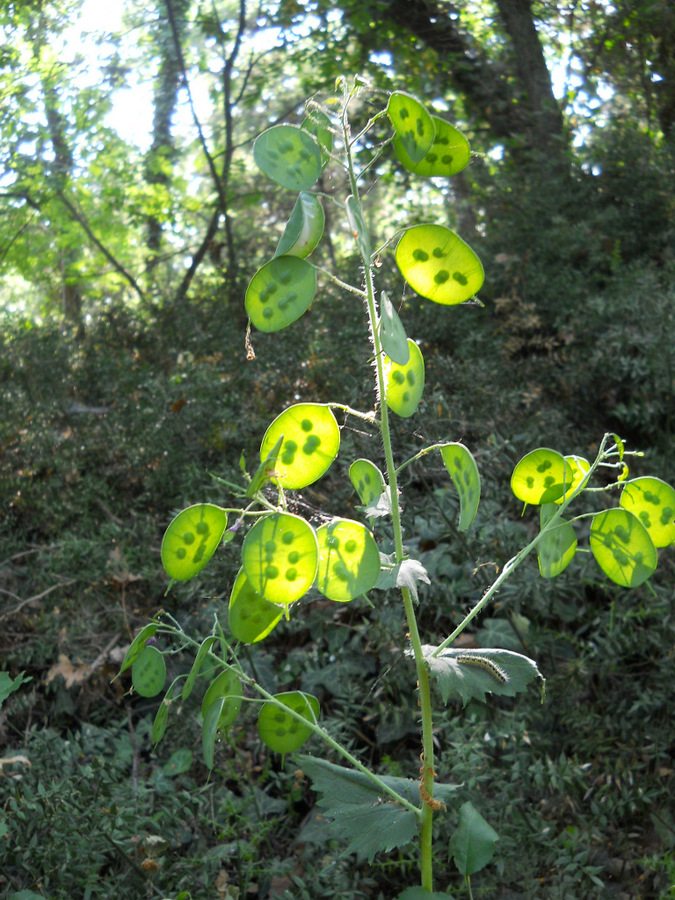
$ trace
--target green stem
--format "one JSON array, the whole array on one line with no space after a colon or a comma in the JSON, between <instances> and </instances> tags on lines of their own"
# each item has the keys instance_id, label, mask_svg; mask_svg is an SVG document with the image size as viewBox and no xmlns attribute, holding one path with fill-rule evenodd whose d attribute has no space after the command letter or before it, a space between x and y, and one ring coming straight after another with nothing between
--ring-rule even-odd
<instances>
[{"instance_id":1,"label":"green stem","mask_svg":"<svg viewBox=\"0 0 675 900\"><path fill-rule=\"evenodd\" d=\"M606 434L603 438L595 460L582 480L572 493L561 504L556 512L541 529L534 539L505 564L500 574L477 604L455 629L434 651L432 656L436 657L449 646L486 605L499 589L504 581L511 575L520 564L537 546L543 538L545 534L557 527L560 519L571 502L586 489L587 484L597 469L612 451L606 451L605 447L608 441L612 439L612 435Z\"/></svg>"},{"instance_id":2,"label":"green stem","mask_svg":"<svg viewBox=\"0 0 675 900\"><path fill-rule=\"evenodd\" d=\"M279 707L283 712L307 727L318 737L349 762L351 766L365 775L383 793L387 795L418 818L423 815L421 810L387 784L377 775L365 766L316 722L309 719L284 704L244 672L232 648L227 644L227 650L237 664L232 665L209 649L206 658L222 669L233 672L241 681L253 689L261 696L262 700L258 701L247 700L250 702L261 702L268 701ZM184 645L198 649L200 644L182 631L179 626L160 626L157 632L179 637L184 641ZM224 641L222 631L218 625L218 631Z\"/></svg>"},{"instance_id":3,"label":"green stem","mask_svg":"<svg viewBox=\"0 0 675 900\"><path fill-rule=\"evenodd\" d=\"M420 791L423 800L420 836L420 866L422 887L429 892L433 891L432 842L434 773L433 727L429 673L424 657L410 590L406 587L401 587L401 591L408 630L408 635L412 648L416 669L422 725L422 743L423 747ZM396 562L401 563L404 558L403 541L397 483L397 470L394 462L388 412L384 394L385 377L384 368L384 357L378 329L378 320L372 273L372 260L361 255L365 273L366 301L371 338L373 344L376 364L376 399L380 404L380 427L386 463L387 478L391 496L391 508ZM356 173L352 157L349 125L347 117L348 99L343 109L342 124L351 193L356 202L360 205Z\"/></svg>"}]
</instances>

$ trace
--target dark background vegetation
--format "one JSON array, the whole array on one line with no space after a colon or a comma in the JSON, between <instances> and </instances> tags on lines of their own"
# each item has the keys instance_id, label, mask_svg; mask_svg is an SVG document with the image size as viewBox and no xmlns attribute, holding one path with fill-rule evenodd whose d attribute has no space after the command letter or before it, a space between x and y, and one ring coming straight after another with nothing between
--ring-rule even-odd
<instances>
[{"instance_id":1,"label":"dark background vegetation","mask_svg":"<svg viewBox=\"0 0 675 900\"><path fill-rule=\"evenodd\" d=\"M130 694L128 677L112 681L131 636L161 607L198 635L226 610L237 553L225 547L198 579L166 593L158 546L172 514L192 502L230 503L226 489L210 475L237 480L241 453L253 465L266 424L295 398L370 406L368 347L358 304L324 280L310 313L278 336L252 335L257 359L246 361L243 294L248 278L272 252L294 200L263 181L252 166L251 140L276 120L300 121L307 95L329 96L337 75L361 75L377 88L409 90L466 130L476 156L454 183L421 187L385 155L367 186L365 205L379 243L410 217L456 226L485 262L484 306L442 310L403 292L390 252L383 252L377 285L398 300L408 333L421 341L427 368L426 396L415 419L396 421L397 457L403 459L431 440L463 440L478 458L485 492L475 525L466 536L456 533L456 498L431 456L407 471L403 486L408 544L433 577L420 599L421 630L430 643L446 636L510 556L534 534L536 516L522 513L507 487L512 466L527 451L541 445L591 457L605 430L646 452L631 471L675 481L673 376L675 364L674 264L675 12L664 0L436 3L425 0L260 3L189 0L127 1L119 29L84 38L79 2L26 0L0 10L0 633L2 669L25 680L0 711L0 894L53 898L192 897L390 898L415 881L414 859L400 851L365 866L337 845L317 844L312 830L314 794L296 766L263 750L251 718L243 716L219 746L211 776L201 762L198 700L172 710L166 739L153 751L148 733L158 704ZM547 694L438 709L437 771L458 784L502 836L493 862L472 881L475 898L658 898L675 896L673 548L669 548L650 584L630 592L612 586L584 556L551 583L529 561L507 584L471 636L477 643L527 651L547 677ZM326 726L381 772L408 775L419 768L416 702L397 597L378 595L376 606L305 603L246 662L266 684L307 688L321 697ZM351 459L380 454L376 440L348 420L338 463L303 499L332 513L357 515L346 471ZM333 237L316 252L318 263L357 283L360 277L340 210L326 204ZM458 815L451 808L438 822L438 889L464 894L445 849ZM143 144L122 136L110 110L145 122L130 98L145 85L152 103ZM383 96L365 92L360 115L381 108ZM320 189L345 194L339 174L326 175ZM190 665L180 653L169 660L174 674Z\"/></svg>"}]
</instances>

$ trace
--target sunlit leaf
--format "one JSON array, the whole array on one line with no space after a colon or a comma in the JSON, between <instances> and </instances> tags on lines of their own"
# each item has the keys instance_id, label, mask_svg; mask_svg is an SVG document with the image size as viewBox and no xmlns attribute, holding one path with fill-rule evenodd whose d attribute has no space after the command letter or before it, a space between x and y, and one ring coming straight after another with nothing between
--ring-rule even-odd
<instances>
[{"instance_id":1,"label":"sunlit leaf","mask_svg":"<svg viewBox=\"0 0 675 900\"><path fill-rule=\"evenodd\" d=\"M382 471L368 459L359 459L352 463L349 469L349 475L351 482L358 494L362 504L367 507L375 505L385 490L385 481Z\"/></svg>"},{"instance_id":2,"label":"sunlit leaf","mask_svg":"<svg viewBox=\"0 0 675 900\"><path fill-rule=\"evenodd\" d=\"M301 747L311 735L312 731L310 727L304 725L296 718L273 702L267 701L262 706L258 721L258 728L261 739L272 751L284 754L293 752ZM275 699L284 706L298 714L307 721L315 723L319 715L319 701L312 695L301 692L286 692L275 695Z\"/></svg>"},{"instance_id":3,"label":"sunlit leaf","mask_svg":"<svg viewBox=\"0 0 675 900\"><path fill-rule=\"evenodd\" d=\"M623 508L613 508L593 516L590 532L590 544L591 550L599 566L612 581L624 587L636 587L648 579L656 569L658 559L656 549L648 531L637 516Z\"/></svg>"},{"instance_id":4,"label":"sunlit leaf","mask_svg":"<svg viewBox=\"0 0 675 900\"><path fill-rule=\"evenodd\" d=\"M339 602L348 602L372 589L377 583L380 571L380 559L378 547L369 531L360 523L344 519L338 519L317 529L317 536L319 551L319 561L316 585L319 591L330 599Z\"/></svg>"},{"instance_id":5,"label":"sunlit leaf","mask_svg":"<svg viewBox=\"0 0 675 900\"><path fill-rule=\"evenodd\" d=\"M288 605L302 597L315 581L318 563L318 548L316 534L310 525L300 517L286 513L267 515L255 524L245 538L242 549L242 559L244 571L253 590L271 602Z\"/></svg>"},{"instance_id":6,"label":"sunlit leaf","mask_svg":"<svg viewBox=\"0 0 675 900\"><path fill-rule=\"evenodd\" d=\"M620 506L636 516L647 530L656 548L665 547L675 542L675 491L672 486L655 477L639 477L626 484L620 498Z\"/></svg>"},{"instance_id":7,"label":"sunlit leaf","mask_svg":"<svg viewBox=\"0 0 675 900\"><path fill-rule=\"evenodd\" d=\"M258 136L254 143L253 150L255 161L262 172L281 186L297 192L307 190L315 184L321 174L322 166L321 151L316 139L307 130L291 125L275 125Z\"/></svg>"},{"instance_id":8,"label":"sunlit leaf","mask_svg":"<svg viewBox=\"0 0 675 900\"><path fill-rule=\"evenodd\" d=\"M295 256L280 256L273 259L258 270L249 283L245 297L245 309L252 323L259 331L266 333L276 332L291 324L303 315L309 307L315 295L317 285L315 268L306 261Z\"/></svg>"},{"instance_id":9,"label":"sunlit leaf","mask_svg":"<svg viewBox=\"0 0 675 900\"><path fill-rule=\"evenodd\" d=\"M155 646L146 646L132 665L132 683L135 690L139 695L148 698L154 697L163 690L166 680L166 666L163 654Z\"/></svg>"},{"instance_id":10,"label":"sunlit leaf","mask_svg":"<svg viewBox=\"0 0 675 900\"><path fill-rule=\"evenodd\" d=\"M554 527L545 533L537 547L540 574L545 578L553 578L560 574L571 562L576 552L577 542L575 531L571 524L561 518ZM540 505L540 523L542 528L556 512L558 506L554 503Z\"/></svg>"},{"instance_id":11,"label":"sunlit leaf","mask_svg":"<svg viewBox=\"0 0 675 900\"><path fill-rule=\"evenodd\" d=\"M187 581L204 568L219 545L227 525L227 513L219 507L212 504L199 504L186 508L174 518L165 532L161 546L161 561L166 572L174 581Z\"/></svg>"},{"instance_id":12,"label":"sunlit leaf","mask_svg":"<svg viewBox=\"0 0 675 900\"><path fill-rule=\"evenodd\" d=\"M320 147L321 155L322 169L326 166L329 161L333 146L333 135L329 117L319 109L313 108L303 121L301 127L315 137Z\"/></svg>"},{"instance_id":13,"label":"sunlit leaf","mask_svg":"<svg viewBox=\"0 0 675 900\"><path fill-rule=\"evenodd\" d=\"M298 197L274 255L276 257L287 255L303 258L311 254L318 243L323 233L325 222L325 216L323 208L319 200L315 195L305 192L301 192Z\"/></svg>"},{"instance_id":14,"label":"sunlit leaf","mask_svg":"<svg viewBox=\"0 0 675 900\"><path fill-rule=\"evenodd\" d=\"M249 498L254 497L264 484L273 477L283 438L282 434L276 442L267 452L266 456L263 457L246 491L245 496Z\"/></svg>"},{"instance_id":15,"label":"sunlit leaf","mask_svg":"<svg viewBox=\"0 0 675 900\"><path fill-rule=\"evenodd\" d=\"M247 644L255 643L268 636L280 620L283 614L279 606L267 600L254 591L247 579L244 570L240 569L233 586L229 603L228 623L230 631L235 639Z\"/></svg>"},{"instance_id":16,"label":"sunlit leaf","mask_svg":"<svg viewBox=\"0 0 675 900\"><path fill-rule=\"evenodd\" d=\"M553 502L563 496L571 481L571 476L564 457L556 451L548 448L539 448L525 455L515 467L511 479L511 489L516 497L528 504L535 505Z\"/></svg>"},{"instance_id":17,"label":"sunlit leaf","mask_svg":"<svg viewBox=\"0 0 675 900\"><path fill-rule=\"evenodd\" d=\"M565 478L570 485L564 494L555 501L558 505L562 503L574 492L590 469L590 463L585 458L575 455L569 455L564 457L567 467Z\"/></svg>"},{"instance_id":18,"label":"sunlit leaf","mask_svg":"<svg viewBox=\"0 0 675 900\"><path fill-rule=\"evenodd\" d=\"M313 403L304 403L291 406L278 416L269 426L263 438L259 458L264 459L279 440L283 438L274 466L273 480L288 489L298 489L308 486L320 478L328 469L338 453L340 441L340 431L334 415L327 405Z\"/></svg>"},{"instance_id":19,"label":"sunlit leaf","mask_svg":"<svg viewBox=\"0 0 675 900\"><path fill-rule=\"evenodd\" d=\"M388 407L399 416L406 418L412 416L416 410L423 394L425 377L425 372L423 356L418 346L412 339L408 339L409 359L405 365L400 365L385 355L384 365L385 375L385 397Z\"/></svg>"},{"instance_id":20,"label":"sunlit leaf","mask_svg":"<svg viewBox=\"0 0 675 900\"><path fill-rule=\"evenodd\" d=\"M468 877L479 871L489 863L495 852L495 844L499 839L499 835L487 822L473 806L470 802L466 802L460 809L460 816L459 825L450 841L450 851L460 873Z\"/></svg>"},{"instance_id":21,"label":"sunlit leaf","mask_svg":"<svg viewBox=\"0 0 675 900\"><path fill-rule=\"evenodd\" d=\"M390 95L387 108L387 113L398 138L410 159L415 162L422 160L432 146L435 134L434 122L426 107L415 98L408 94L396 91Z\"/></svg>"},{"instance_id":22,"label":"sunlit leaf","mask_svg":"<svg viewBox=\"0 0 675 900\"><path fill-rule=\"evenodd\" d=\"M466 531L474 521L477 511L480 499L481 484L479 472L474 458L470 451L462 444L458 442L445 444L441 449L442 459L451 478L458 492L460 500L460 512L458 528L460 532Z\"/></svg>"},{"instance_id":23,"label":"sunlit leaf","mask_svg":"<svg viewBox=\"0 0 675 900\"><path fill-rule=\"evenodd\" d=\"M432 116L435 132L434 141L425 156L417 162L413 161L408 154L403 143L397 136L394 140L394 148L399 161L409 170L422 177L449 177L459 172L468 164L471 156L469 142L461 132L447 121L437 116Z\"/></svg>"},{"instance_id":24,"label":"sunlit leaf","mask_svg":"<svg viewBox=\"0 0 675 900\"><path fill-rule=\"evenodd\" d=\"M404 587L410 592L415 602L419 602L418 589L418 583L423 583L430 584L430 579L427 571L418 559L408 558L403 560L393 568L392 573L395 577L395 583L397 587Z\"/></svg>"},{"instance_id":25,"label":"sunlit leaf","mask_svg":"<svg viewBox=\"0 0 675 900\"><path fill-rule=\"evenodd\" d=\"M403 366L408 363L410 355L407 336L400 319L386 293L382 291L381 295L380 310L381 315L380 322L380 338L384 352L393 362Z\"/></svg>"},{"instance_id":26,"label":"sunlit leaf","mask_svg":"<svg viewBox=\"0 0 675 900\"><path fill-rule=\"evenodd\" d=\"M396 262L405 280L420 295L442 305L455 305L466 301L476 294L485 281L483 267L477 255L457 234L440 225L427 224L414 226L406 230L398 243L396 251Z\"/></svg>"}]
</instances>

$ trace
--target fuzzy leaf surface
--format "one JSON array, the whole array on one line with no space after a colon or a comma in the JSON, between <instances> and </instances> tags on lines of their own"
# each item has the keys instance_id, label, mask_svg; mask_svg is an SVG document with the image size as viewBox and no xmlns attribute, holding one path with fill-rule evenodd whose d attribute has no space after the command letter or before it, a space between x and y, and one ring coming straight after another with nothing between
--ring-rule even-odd
<instances>
[{"instance_id":1,"label":"fuzzy leaf surface","mask_svg":"<svg viewBox=\"0 0 675 900\"><path fill-rule=\"evenodd\" d=\"M423 653L432 674L437 680L444 703L458 694L465 706L473 698L484 702L486 693L490 692L505 696L514 696L525 688L535 678L543 679L535 662L524 655L503 649L469 650L446 649L437 656L432 655L436 648L429 645L423 645Z\"/></svg>"},{"instance_id":2,"label":"fuzzy leaf surface","mask_svg":"<svg viewBox=\"0 0 675 900\"><path fill-rule=\"evenodd\" d=\"M396 577L396 587L407 587L416 602L419 602L417 586L418 582L430 583L429 575L423 565L418 560L412 559L405 559L398 566Z\"/></svg>"},{"instance_id":3,"label":"fuzzy leaf surface","mask_svg":"<svg viewBox=\"0 0 675 900\"><path fill-rule=\"evenodd\" d=\"M324 812L329 836L349 840L348 850L371 862L378 851L388 852L393 848L406 845L417 837L417 816L385 794L363 773L303 754L298 759L302 771L312 779L314 789L321 794L318 804ZM420 804L418 782L406 778L385 776L382 781L414 805ZM436 784L434 796L442 802L448 799L459 786Z\"/></svg>"}]
</instances>

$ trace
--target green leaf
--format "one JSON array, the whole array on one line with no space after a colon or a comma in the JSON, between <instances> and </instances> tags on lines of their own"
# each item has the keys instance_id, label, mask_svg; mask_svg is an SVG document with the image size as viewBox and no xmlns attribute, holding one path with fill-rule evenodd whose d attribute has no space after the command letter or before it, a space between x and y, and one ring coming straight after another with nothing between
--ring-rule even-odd
<instances>
[{"instance_id":1,"label":"green leaf","mask_svg":"<svg viewBox=\"0 0 675 900\"><path fill-rule=\"evenodd\" d=\"M409 359L405 365L400 365L385 355L384 359L385 381L385 396L386 402L390 409L401 417L407 418L413 415L419 404L424 390L425 372L423 356L418 346L412 339L408 339Z\"/></svg>"},{"instance_id":2,"label":"green leaf","mask_svg":"<svg viewBox=\"0 0 675 900\"><path fill-rule=\"evenodd\" d=\"M460 512L458 528L460 532L466 531L474 521L480 500L481 484L479 471L473 455L464 445L458 442L445 444L441 449L441 453L444 464L458 492L460 500Z\"/></svg>"},{"instance_id":3,"label":"green leaf","mask_svg":"<svg viewBox=\"0 0 675 900\"><path fill-rule=\"evenodd\" d=\"M8 672L4 671L0 671L0 707L11 693L17 690L23 682L31 680L30 678L25 678L24 673L20 673L16 678L12 679Z\"/></svg>"},{"instance_id":4,"label":"green leaf","mask_svg":"<svg viewBox=\"0 0 675 900\"><path fill-rule=\"evenodd\" d=\"M430 892L420 887L412 887L407 889L397 896L397 900L452 900L451 896L447 894L438 892Z\"/></svg>"},{"instance_id":5,"label":"green leaf","mask_svg":"<svg viewBox=\"0 0 675 900\"><path fill-rule=\"evenodd\" d=\"M347 850L371 861L377 852L390 850L407 844L417 838L417 815L395 801L363 773L306 755L302 755L297 759L302 771L312 779L314 789L321 794L316 804L321 808L329 837L335 837L350 841ZM419 782L399 777L381 776L382 782L416 807L420 804ZM450 800L459 786L436 784L434 797L442 802Z\"/></svg>"},{"instance_id":6,"label":"green leaf","mask_svg":"<svg viewBox=\"0 0 675 900\"><path fill-rule=\"evenodd\" d=\"M259 135L254 143L253 150L255 161L262 172L282 187L298 192L307 190L315 184L321 174L322 164L321 151L316 139L305 129L291 125L276 125Z\"/></svg>"},{"instance_id":7,"label":"green leaf","mask_svg":"<svg viewBox=\"0 0 675 900\"><path fill-rule=\"evenodd\" d=\"M403 92L395 92L390 95L387 108L388 115L397 137L410 159L414 162L420 162L431 148L435 134L434 123L432 117L424 105L412 96Z\"/></svg>"},{"instance_id":8,"label":"green leaf","mask_svg":"<svg viewBox=\"0 0 675 900\"><path fill-rule=\"evenodd\" d=\"M163 654L154 646L146 646L132 665L132 683L135 690L140 696L151 698L159 694L164 687L166 680L166 666Z\"/></svg>"},{"instance_id":9,"label":"green leaf","mask_svg":"<svg viewBox=\"0 0 675 900\"><path fill-rule=\"evenodd\" d=\"M232 670L224 670L212 681L205 693L202 703L202 713L205 718L210 707L215 703L221 700L225 701L220 707L220 712L216 728L221 731L228 727L236 718L241 708L243 695L243 688L239 679Z\"/></svg>"},{"instance_id":10,"label":"green leaf","mask_svg":"<svg viewBox=\"0 0 675 900\"><path fill-rule=\"evenodd\" d=\"M151 734L151 741L155 746L160 742L163 737L167 727L169 711L177 681L178 680L174 680L167 692L154 718Z\"/></svg>"},{"instance_id":11,"label":"green leaf","mask_svg":"<svg viewBox=\"0 0 675 900\"><path fill-rule=\"evenodd\" d=\"M262 706L258 721L258 728L261 739L272 751L284 754L293 752L301 747L311 735L312 731L310 727L304 725L296 718L271 701L267 701ZM275 695L275 699L281 704L312 723L316 723L319 715L319 701L312 695L301 692L285 692Z\"/></svg>"},{"instance_id":12,"label":"green leaf","mask_svg":"<svg viewBox=\"0 0 675 900\"><path fill-rule=\"evenodd\" d=\"M189 771L192 766L193 760L193 754L191 750L185 748L174 751L168 761L163 767L163 773L169 777L174 777Z\"/></svg>"},{"instance_id":13,"label":"green leaf","mask_svg":"<svg viewBox=\"0 0 675 900\"><path fill-rule=\"evenodd\" d=\"M305 192L301 192L294 206L284 232L275 251L274 257L287 255L302 258L309 256L318 243L323 233L325 222L325 215L322 205L316 196Z\"/></svg>"},{"instance_id":14,"label":"green leaf","mask_svg":"<svg viewBox=\"0 0 675 900\"><path fill-rule=\"evenodd\" d=\"M407 283L421 296L443 305L455 305L466 301L476 294L484 283L484 272L480 260L473 250L455 233L440 225L427 224L414 226L406 230L398 243L395 256L398 267Z\"/></svg>"},{"instance_id":15,"label":"green leaf","mask_svg":"<svg viewBox=\"0 0 675 900\"><path fill-rule=\"evenodd\" d=\"M450 841L450 851L460 873L467 878L484 868L491 860L495 851L495 844L500 839L497 833L478 812L470 802L466 802L461 808L459 825Z\"/></svg>"},{"instance_id":16,"label":"green leaf","mask_svg":"<svg viewBox=\"0 0 675 900\"><path fill-rule=\"evenodd\" d=\"M202 751L205 763L208 769L212 769L214 765L215 743L218 736L218 725L221 713L226 702L224 696L213 702L208 708L204 717L202 728Z\"/></svg>"},{"instance_id":17,"label":"green leaf","mask_svg":"<svg viewBox=\"0 0 675 900\"><path fill-rule=\"evenodd\" d=\"M393 143L395 151L399 160L405 168L422 177L449 177L464 169L469 162L471 155L469 143L465 136L456 128L444 119L436 116L431 116L435 129L435 135L433 143L423 159L417 162L413 161L408 154L402 141L396 136Z\"/></svg>"},{"instance_id":18,"label":"green leaf","mask_svg":"<svg viewBox=\"0 0 675 900\"><path fill-rule=\"evenodd\" d=\"M337 519L317 529L319 560L316 586L323 595L336 602L348 602L372 589L377 583L380 572L380 559L378 547L369 531L360 523L345 519Z\"/></svg>"},{"instance_id":19,"label":"green leaf","mask_svg":"<svg viewBox=\"0 0 675 900\"><path fill-rule=\"evenodd\" d=\"M309 307L316 292L317 284L315 268L304 260L294 256L279 256L262 266L249 282L245 297L245 309L252 323L260 332L269 333L281 330L300 318Z\"/></svg>"},{"instance_id":20,"label":"green leaf","mask_svg":"<svg viewBox=\"0 0 675 900\"><path fill-rule=\"evenodd\" d=\"M252 498L272 476L274 471L274 467L277 461L283 438L283 434L262 460L245 493L245 497Z\"/></svg>"},{"instance_id":21,"label":"green leaf","mask_svg":"<svg viewBox=\"0 0 675 900\"><path fill-rule=\"evenodd\" d=\"M565 478L570 483L568 488L563 495L554 502L561 505L577 488L590 470L590 463L585 458L575 455L569 455L564 457L567 467Z\"/></svg>"},{"instance_id":22,"label":"green leaf","mask_svg":"<svg viewBox=\"0 0 675 900\"><path fill-rule=\"evenodd\" d=\"M349 225L361 255L364 260L369 261L371 254L370 240L368 230L364 220L361 208L357 199L353 195L348 195L346 202L346 209Z\"/></svg>"},{"instance_id":23,"label":"green leaf","mask_svg":"<svg viewBox=\"0 0 675 900\"><path fill-rule=\"evenodd\" d=\"M333 147L333 134L329 117L319 109L313 108L303 121L301 127L312 135L317 141L320 146L322 169L328 164Z\"/></svg>"},{"instance_id":24,"label":"green leaf","mask_svg":"<svg viewBox=\"0 0 675 900\"><path fill-rule=\"evenodd\" d=\"M207 768L212 769L214 764L215 743L219 733L230 725L239 713L242 701L243 689L240 681L232 671L222 671L209 687L202 702L203 725L202 730L202 751Z\"/></svg>"},{"instance_id":25,"label":"green leaf","mask_svg":"<svg viewBox=\"0 0 675 900\"><path fill-rule=\"evenodd\" d=\"M521 459L514 469L511 479L511 489L516 497L528 504L535 505L553 502L563 496L572 482L572 476L563 456L556 451L546 448L538 448Z\"/></svg>"},{"instance_id":26,"label":"green leaf","mask_svg":"<svg viewBox=\"0 0 675 900\"><path fill-rule=\"evenodd\" d=\"M523 691L533 679L542 677L535 662L527 657L515 652L501 649L461 650L445 649L438 656L434 656L435 646L423 645L423 653L430 670L438 682L443 701L447 703L450 698L459 695L464 705L472 699L484 701L486 692L507 696L515 696L519 691Z\"/></svg>"},{"instance_id":27,"label":"green leaf","mask_svg":"<svg viewBox=\"0 0 675 900\"><path fill-rule=\"evenodd\" d=\"M382 471L373 463L366 459L358 459L352 463L349 469L349 476L352 484L358 494L362 504L367 507L375 505L386 490L385 480Z\"/></svg>"},{"instance_id":28,"label":"green leaf","mask_svg":"<svg viewBox=\"0 0 675 900\"><path fill-rule=\"evenodd\" d=\"M540 574L545 578L552 578L557 576L567 567L574 557L577 546L577 539L574 529L570 523L560 518L555 527L545 533L537 547ZM542 529L557 510L556 503L540 505L540 525Z\"/></svg>"},{"instance_id":29,"label":"green leaf","mask_svg":"<svg viewBox=\"0 0 675 900\"><path fill-rule=\"evenodd\" d=\"M283 614L279 606L267 600L254 591L247 579L243 567L237 575L232 590L229 603L229 616L228 620L230 631L235 639L247 644L255 643L265 638L277 625Z\"/></svg>"},{"instance_id":30,"label":"green leaf","mask_svg":"<svg viewBox=\"0 0 675 900\"><path fill-rule=\"evenodd\" d=\"M166 572L175 581L188 581L206 566L221 541L227 525L227 513L218 506L210 504L199 504L187 508L177 515L169 525L163 537L161 548L161 561Z\"/></svg>"},{"instance_id":31,"label":"green leaf","mask_svg":"<svg viewBox=\"0 0 675 900\"><path fill-rule=\"evenodd\" d=\"M380 337L383 349L386 355L397 364L404 366L408 363L410 355L407 336L400 319L386 293L382 290L380 308L381 315L380 322Z\"/></svg>"},{"instance_id":32,"label":"green leaf","mask_svg":"<svg viewBox=\"0 0 675 900\"><path fill-rule=\"evenodd\" d=\"M315 580L318 563L318 548L316 534L310 525L300 517L285 513L267 515L255 524L244 540L242 550L243 569L253 590L271 602L287 606L305 594Z\"/></svg>"},{"instance_id":33,"label":"green leaf","mask_svg":"<svg viewBox=\"0 0 675 900\"><path fill-rule=\"evenodd\" d=\"M182 690L182 699L186 701L193 689L203 663L212 645L217 639L216 635L211 635L204 640L200 646Z\"/></svg>"},{"instance_id":34,"label":"green leaf","mask_svg":"<svg viewBox=\"0 0 675 900\"><path fill-rule=\"evenodd\" d=\"M675 490L667 483L655 477L641 477L628 482L623 489L619 502L621 507L634 514L647 530L656 548L666 547L675 542Z\"/></svg>"},{"instance_id":35,"label":"green leaf","mask_svg":"<svg viewBox=\"0 0 675 900\"><path fill-rule=\"evenodd\" d=\"M45 895L36 893L31 890L26 889L24 890L17 891L8 896L7 900L45 900Z\"/></svg>"},{"instance_id":36,"label":"green leaf","mask_svg":"<svg viewBox=\"0 0 675 900\"><path fill-rule=\"evenodd\" d=\"M594 515L590 531L590 544L591 550L599 566L612 581L624 587L637 587L649 578L656 569L658 559L656 549L649 533L637 516L623 508L614 508Z\"/></svg>"},{"instance_id":37,"label":"green leaf","mask_svg":"<svg viewBox=\"0 0 675 900\"><path fill-rule=\"evenodd\" d=\"M268 427L261 444L260 456L263 460L282 437L283 441L274 464L274 472L269 476L285 489L298 489L308 486L325 474L339 452L340 432L336 419L328 406L316 403L304 403L291 406L278 416Z\"/></svg>"},{"instance_id":38,"label":"green leaf","mask_svg":"<svg viewBox=\"0 0 675 900\"><path fill-rule=\"evenodd\" d=\"M152 622L143 627L133 640L125 655L117 677L130 666L131 666L140 655L146 646L146 642L154 635L158 628L158 623Z\"/></svg>"}]
</instances>

